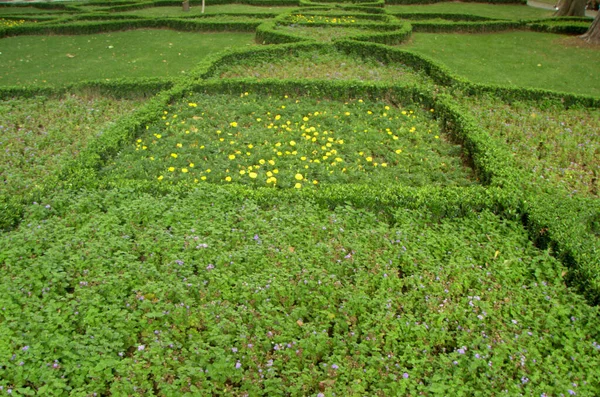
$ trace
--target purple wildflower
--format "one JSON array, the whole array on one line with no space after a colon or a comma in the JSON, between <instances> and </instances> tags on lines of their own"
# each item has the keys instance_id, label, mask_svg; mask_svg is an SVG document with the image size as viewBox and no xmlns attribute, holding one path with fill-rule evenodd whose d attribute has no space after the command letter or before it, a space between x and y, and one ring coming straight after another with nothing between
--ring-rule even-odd
<instances>
[{"instance_id":1,"label":"purple wildflower","mask_svg":"<svg viewBox=\"0 0 600 397\"><path fill-rule=\"evenodd\" d=\"M330 367L335 370L339 369L339 366L335 364L334 364Z\"/></svg>"},{"instance_id":2,"label":"purple wildflower","mask_svg":"<svg viewBox=\"0 0 600 397\"><path fill-rule=\"evenodd\" d=\"M409 378L409 374L405 372L404 374L403 372L403 377L404 379L408 379Z\"/></svg>"}]
</instances>

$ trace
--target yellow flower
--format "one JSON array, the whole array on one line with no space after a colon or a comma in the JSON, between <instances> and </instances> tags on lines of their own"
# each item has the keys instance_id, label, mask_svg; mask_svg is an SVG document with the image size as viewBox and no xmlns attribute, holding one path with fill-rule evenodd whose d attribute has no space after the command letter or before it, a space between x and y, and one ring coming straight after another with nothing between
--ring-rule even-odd
<instances>
[{"instance_id":1,"label":"yellow flower","mask_svg":"<svg viewBox=\"0 0 600 397\"><path fill-rule=\"evenodd\" d=\"M182 148L182 144L181 143L177 143L176 145L178 148Z\"/></svg>"},{"instance_id":2,"label":"yellow flower","mask_svg":"<svg viewBox=\"0 0 600 397\"><path fill-rule=\"evenodd\" d=\"M170 172L174 172L175 170L175 168L173 167L169 167L168 170Z\"/></svg>"},{"instance_id":3,"label":"yellow flower","mask_svg":"<svg viewBox=\"0 0 600 397\"><path fill-rule=\"evenodd\" d=\"M208 178L205 176L201 176L200 179L204 181Z\"/></svg>"},{"instance_id":4,"label":"yellow flower","mask_svg":"<svg viewBox=\"0 0 600 397\"><path fill-rule=\"evenodd\" d=\"M255 179L258 175L258 174L254 172L250 172L249 175L250 178Z\"/></svg>"},{"instance_id":5,"label":"yellow flower","mask_svg":"<svg viewBox=\"0 0 600 397\"><path fill-rule=\"evenodd\" d=\"M237 122L231 122L230 125L232 127L237 127L238 126Z\"/></svg>"},{"instance_id":6,"label":"yellow flower","mask_svg":"<svg viewBox=\"0 0 600 397\"><path fill-rule=\"evenodd\" d=\"M381 166L383 167L387 167L387 163L382 163Z\"/></svg>"},{"instance_id":7,"label":"yellow flower","mask_svg":"<svg viewBox=\"0 0 600 397\"><path fill-rule=\"evenodd\" d=\"M247 172L245 170L241 170L238 172L242 175L243 175Z\"/></svg>"},{"instance_id":8,"label":"yellow flower","mask_svg":"<svg viewBox=\"0 0 600 397\"><path fill-rule=\"evenodd\" d=\"M237 157L233 154L231 154L227 157L231 160L233 160Z\"/></svg>"},{"instance_id":9,"label":"yellow flower","mask_svg":"<svg viewBox=\"0 0 600 397\"><path fill-rule=\"evenodd\" d=\"M161 139L162 135L160 134L155 134L155 136L157 139Z\"/></svg>"},{"instance_id":10,"label":"yellow flower","mask_svg":"<svg viewBox=\"0 0 600 397\"><path fill-rule=\"evenodd\" d=\"M270 160L267 162L271 165L274 165L275 163L275 161L274 160Z\"/></svg>"},{"instance_id":11,"label":"yellow flower","mask_svg":"<svg viewBox=\"0 0 600 397\"><path fill-rule=\"evenodd\" d=\"M281 117L279 114L275 116L275 120L279 120Z\"/></svg>"},{"instance_id":12,"label":"yellow flower","mask_svg":"<svg viewBox=\"0 0 600 397\"><path fill-rule=\"evenodd\" d=\"M142 142L142 139L136 139L138 140L135 142L140 143Z\"/></svg>"},{"instance_id":13,"label":"yellow flower","mask_svg":"<svg viewBox=\"0 0 600 397\"><path fill-rule=\"evenodd\" d=\"M401 149L397 149L395 152L398 154L399 154L403 151Z\"/></svg>"},{"instance_id":14,"label":"yellow flower","mask_svg":"<svg viewBox=\"0 0 600 397\"><path fill-rule=\"evenodd\" d=\"M295 175L295 179L299 181L303 180L304 178L302 174L298 173Z\"/></svg>"},{"instance_id":15,"label":"yellow flower","mask_svg":"<svg viewBox=\"0 0 600 397\"><path fill-rule=\"evenodd\" d=\"M294 187L297 189L300 189L302 187L301 183L296 183Z\"/></svg>"},{"instance_id":16,"label":"yellow flower","mask_svg":"<svg viewBox=\"0 0 600 397\"><path fill-rule=\"evenodd\" d=\"M251 148L252 150L253 146L252 144L248 144L247 146L250 150Z\"/></svg>"},{"instance_id":17,"label":"yellow flower","mask_svg":"<svg viewBox=\"0 0 600 397\"><path fill-rule=\"evenodd\" d=\"M309 121L309 118L305 116L304 118L303 116L303 121L306 121L304 122Z\"/></svg>"},{"instance_id":18,"label":"yellow flower","mask_svg":"<svg viewBox=\"0 0 600 397\"><path fill-rule=\"evenodd\" d=\"M371 162L373 160L371 156L367 156L369 157L366 157L366 161Z\"/></svg>"},{"instance_id":19,"label":"yellow flower","mask_svg":"<svg viewBox=\"0 0 600 397\"><path fill-rule=\"evenodd\" d=\"M175 153L171 153L171 157L176 158L179 156Z\"/></svg>"},{"instance_id":20,"label":"yellow flower","mask_svg":"<svg viewBox=\"0 0 600 397\"><path fill-rule=\"evenodd\" d=\"M344 114L347 116L351 115L350 114L350 112L345 112Z\"/></svg>"},{"instance_id":21,"label":"yellow flower","mask_svg":"<svg viewBox=\"0 0 600 397\"><path fill-rule=\"evenodd\" d=\"M295 146L296 144L296 142L295 141L291 141L288 143L292 146Z\"/></svg>"},{"instance_id":22,"label":"yellow flower","mask_svg":"<svg viewBox=\"0 0 600 397\"><path fill-rule=\"evenodd\" d=\"M264 165L266 161L264 159L260 159L259 162L259 164L263 165L263 163Z\"/></svg>"},{"instance_id":23,"label":"yellow flower","mask_svg":"<svg viewBox=\"0 0 600 397\"><path fill-rule=\"evenodd\" d=\"M317 180L313 180L312 184L313 183L315 185L317 185L319 182Z\"/></svg>"},{"instance_id":24,"label":"yellow flower","mask_svg":"<svg viewBox=\"0 0 600 397\"><path fill-rule=\"evenodd\" d=\"M278 169L274 169L273 172L274 174L278 174L279 170L278 172Z\"/></svg>"},{"instance_id":25,"label":"yellow flower","mask_svg":"<svg viewBox=\"0 0 600 397\"><path fill-rule=\"evenodd\" d=\"M191 168L195 167L194 166L194 163L190 163L189 166Z\"/></svg>"},{"instance_id":26,"label":"yellow flower","mask_svg":"<svg viewBox=\"0 0 600 397\"><path fill-rule=\"evenodd\" d=\"M206 172L209 173L211 172L211 169L207 169Z\"/></svg>"},{"instance_id":27,"label":"yellow flower","mask_svg":"<svg viewBox=\"0 0 600 397\"><path fill-rule=\"evenodd\" d=\"M156 159L152 156L151 155L150 160L154 161Z\"/></svg>"},{"instance_id":28,"label":"yellow flower","mask_svg":"<svg viewBox=\"0 0 600 397\"><path fill-rule=\"evenodd\" d=\"M225 181L230 182L231 182L232 178L229 176L228 175L225 179Z\"/></svg>"},{"instance_id":29,"label":"yellow flower","mask_svg":"<svg viewBox=\"0 0 600 397\"><path fill-rule=\"evenodd\" d=\"M160 182L163 178L164 178L162 175L157 178Z\"/></svg>"},{"instance_id":30,"label":"yellow flower","mask_svg":"<svg viewBox=\"0 0 600 397\"><path fill-rule=\"evenodd\" d=\"M302 156L301 159L302 161L306 161L304 160L308 159L304 156Z\"/></svg>"},{"instance_id":31,"label":"yellow flower","mask_svg":"<svg viewBox=\"0 0 600 397\"><path fill-rule=\"evenodd\" d=\"M269 177L270 177L274 174L270 171L269 171L265 174Z\"/></svg>"},{"instance_id":32,"label":"yellow flower","mask_svg":"<svg viewBox=\"0 0 600 397\"><path fill-rule=\"evenodd\" d=\"M182 168L181 171L183 173L187 173L188 171L188 169L186 168Z\"/></svg>"}]
</instances>

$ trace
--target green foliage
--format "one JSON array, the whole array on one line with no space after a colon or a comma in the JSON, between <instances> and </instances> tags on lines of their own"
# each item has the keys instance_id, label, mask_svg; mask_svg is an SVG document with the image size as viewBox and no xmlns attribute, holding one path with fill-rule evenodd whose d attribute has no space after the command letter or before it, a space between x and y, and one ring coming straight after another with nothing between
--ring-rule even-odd
<instances>
[{"instance_id":1,"label":"green foliage","mask_svg":"<svg viewBox=\"0 0 600 397\"><path fill-rule=\"evenodd\" d=\"M400 19L412 19L415 30L481 32L494 29L569 29L589 22L575 18L537 20L551 13L523 6L453 3L385 7L383 2L337 4L301 1L302 9L278 8L287 1L251 0L245 5L210 3L206 14L180 12L180 1L43 3L63 9L37 14L30 6L8 8L7 19L26 22L0 30L0 35L95 32L157 27L194 32L221 30L256 31L257 43L288 43L210 52L197 48L205 36L195 35L190 43L201 56L183 76L136 78L129 67L110 80L89 69L80 82L49 86L35 82L0 89L2 127L16 125L3 135L0 206L0 393L19 395L386 395L599 395L599 311L600 297L600 205L597 198L596 122L600 97L572 94L595 89L591 78L583 91L574 86L542 85L558 91L523 87L526 83L495 85L462 73L480 61L457 67L447 60L468 59L469 52L442 43L452 35L442 35L421 54L392 46L409 41L414 27ZM594 62L577 53L568 57L569 72L581 78ZM495 46L480 44L494 35L461 36L471 47L491 54ZM546 55L559 61L571 39L560 39ZM533 74L549 73L550 60L537 61L531 53L519 58L539 63ZM514 42L495 57L497 64L510 60L516 50ZM95 103L74 106L72 94L93 96ZM2 38L2 60L15 51L7 43L14 38ZM337 31L343 32L330 44L316 42ZM148 52L148 36L136 41L141 51ZM55 127L52 134L36 134L50 123ZM78 80L66 67L63 78ZM532 71L511 67L521 77ZM157 61L144 62L156 71Z\"/></svg>"},{"instance_id":2,"label":"green foliage","mask_svg":"<svg viewBox=\"0 0 600 397\"><path fill-rule=\"evenodd\" d=\"M574 388L580 394L596 394L600 387L597 377L598 311L568 292L561 279L562 266L545 252L534 249L519 223L502 220L488 211L435 220L424 210L396 209L390 221L377 212L342 204L334 208L321 207L307 199L273 200L262 205L226 189L200 189L183 198L171 195L160 198L117 190L61 195L29 207L22 228L0 238L3 267L0 300L2 310L2 386L20 393L28 387L42 395L51 387L55 395L90 394L94 392L121 394L154 390L158 395L217 392L271 395L277 392L313 395L321 391L343 395L369 391L376 394L425 393L441 389L450 394L496 391L558 394Z\"/></svg>"}]
</instances>

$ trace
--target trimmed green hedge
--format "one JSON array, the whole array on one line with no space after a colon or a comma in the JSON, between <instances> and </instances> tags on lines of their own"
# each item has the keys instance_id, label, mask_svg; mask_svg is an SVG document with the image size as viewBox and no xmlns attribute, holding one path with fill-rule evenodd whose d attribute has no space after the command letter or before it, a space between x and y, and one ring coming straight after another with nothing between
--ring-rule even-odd
<instances>
[{"instance_id":1,"label":"trimmed green hedge","mask_svg":"<svg viewBox=\"0 0 600 397\"><path fill-rule=\"evenodd\" d=\"M394 12L396 13L389 13L399 19L418 20L443 19L451 21L491 21L495 19L493 18L479 16L470 14L450 13L430 13L408 12Z\"/></svg>"},{"instance_id":2,"label":"trimmed green hedge","mask_svg":"<svg viewBox=\"0 0 600 397\"><path fill-rule=\"evenodd\" d=\"M472 22L449 22L412 22L413 31L420 32L437 33L442 32L446 33L451 32L483 33L504 31L522 28L524 23L512 21L494 21Z\"/></svg>"},{"instance_id":3,"label":"trimmed green hedge","mask_svg":"<svg viewBox=\"0 0 600 397\"><path fill-rule=\"evenodd\" d=\"M425 4L430 4L439 3L447 0L387 0L386 3L392 5L402 5ZM489 0L485 1L477 0L463 0L463 2L468 2L490 4L513 4L526 5L528 0Z\"/></svg>"}]
</instances>

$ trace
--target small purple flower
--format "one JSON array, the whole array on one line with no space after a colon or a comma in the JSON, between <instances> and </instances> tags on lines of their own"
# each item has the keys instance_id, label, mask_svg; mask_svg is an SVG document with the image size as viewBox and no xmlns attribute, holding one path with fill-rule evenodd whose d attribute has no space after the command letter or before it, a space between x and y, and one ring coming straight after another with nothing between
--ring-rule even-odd
<instances>
[{"instance_id":1,"label":"small purple flower","mask_svg":"<svg viewBox=\"0 0 600 397\"><path fill-rule=\"evenodd\" d=\"M239 350L235 347L234 347L231 349L233 353L237 353L238 351Z\"/></svg>"},{"instance_id":2,"label":"small purple flower","mask_svg":"<svg viewBox=\"0 0 600 397\"><path fill-rule=\"evenodd\" d=\"M176 262L175 263L179 265L183 265L184 263L184 261L179 259L174 261Z\"/></svg>"},{"instance_id":3,"label":"small purple flower","mask_svg":"<svg viewBox=\"0 0 600 397\"><path fill-rule=\"evenodd\" d=\"M260 238L258 234L255 234L253 238L255 241L260 241Z\"/></svg>"},{"instance_id":4,"label":"small purple flower","mask_svg":"<svg viewBox=\"0 0 600 397\"><path fill-rule=\"evenodd\" d=\"M208 246L208 244L204 243L198 245L197 244L196 249L207 248Z\"/></svg>"},{"instance_id":5,"label":"small purple flower","mask_svg":"<svg viewBox=\"0 0 600 397\"><path fill-rule=\"evenodd\" d=\"M405 372L406 373L402 373L404 374L402 375L404 379L408 379L409 378L409 374Z\"/></svg>"},{"instance_id":6,"label":"small purple flower","mask_svg":"<svg viewBox=\"0 0 600 397\"><path fill-rule=\"evenodd\" d=\"M325 397L324 393L319 393L318 392L317 397Z\"/></svg>"},{"instance_id":7,"label":"small purple flower","mask_svg":"<svg viewBox=\"0 0 600 397\"><path fill-rule=\"evenodd\" d=\"M569 388L568 393L571 395L576 395L576 392L570 389Z\"/></svg>"},{"instance_id":8,"label":"small purple flower","mask_svg":"<svg viewBox=\"0 0 600 397\"><path fill-rule=\"evenodd\" d=\"M209 264L206 268L206 270L211 270L215 268L216 267L212 264Z\"/></svg>"},{"instance_id":9,"label":"small purple flower","mask_svg":"<svg viewBox=\"0 0 600 397\"><path fill-rule=\"evenodd\" d=\"M477 353L476 355L475 353L475 358L479 359L480 358L482 357Z\"/></svg>"},{"instance_id":10,"label":"small purple flower","mask_svg":"<svg viewBox=\"0 0 600 397\"><path fill-rule=\"evenodd\" d=\"M336 364L334 364L330 367L335 370L339 369L339 366Z\"/></svg>"},{"instance_id":11,"label":"small purple flower","mask_svg":"<svg viewBox=\"0 0 600 397\"><path fill-rule=\"evenodd\" d=\"M465 354L465 349L463 348L461 348L456 351L460 354Z\"/></svg>"},{"instance_id":12,"label":"small purple flower","mask_svg":"<svg viewBox=\"0 0 600 397\"><path fill-rule=\"evenodd\" d=\"M137 349L139 351L143 351L145 349L145 345L139 345Z\"/></svg>"},{"instance_id":13,"label":"small purple flower","mask_svg":"<svg viewBox=\"0 0 600 397\"><path fill-rule=\"evenodd\" d=\"M47 209L51 209L51 207L49 204L44 207Z\"/></svg>"},{"instance_id":14,"label":"small purple flower","mask_svg":"<svg viewBox=\"0 0 600 397\"><path fill-rule=\"evenodd\" d=\"M28 351L29 350L29 346L27 345L23 347L22 350L24 351Z\"/></svg>"},{"instance_id":15,"label":"small purple flower","mask_svg":"<svg viewBox=\"0 0 600 397\"><path fill-rule=\"evenodd\" d=\"M242 366L242 364L238 361L235 366L236 369L240 369Z\"/></svg>"}]
</instances>

